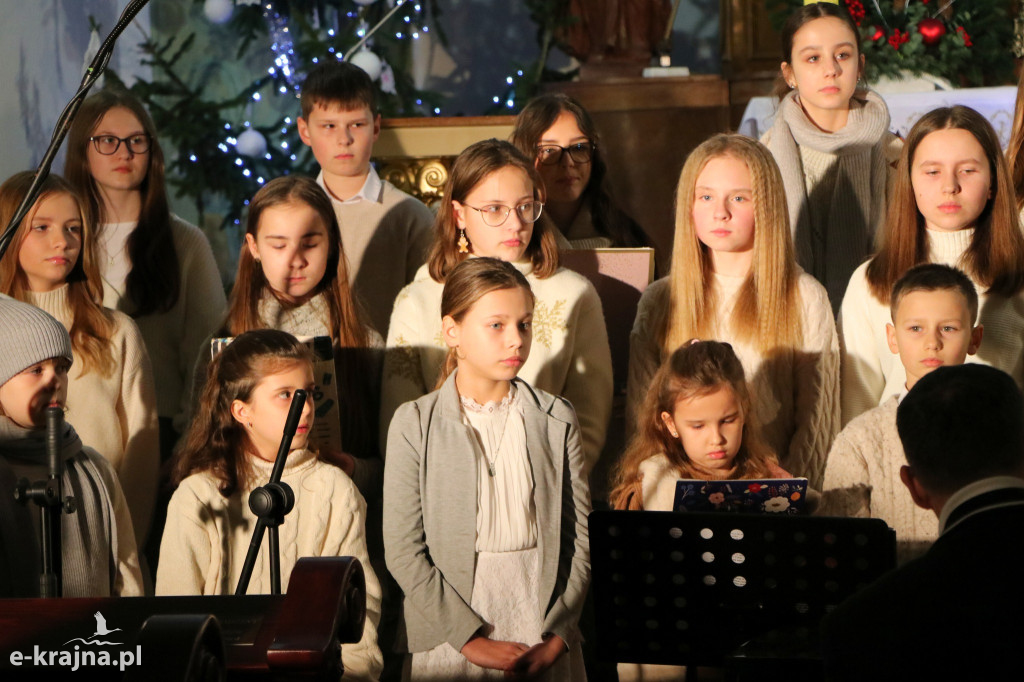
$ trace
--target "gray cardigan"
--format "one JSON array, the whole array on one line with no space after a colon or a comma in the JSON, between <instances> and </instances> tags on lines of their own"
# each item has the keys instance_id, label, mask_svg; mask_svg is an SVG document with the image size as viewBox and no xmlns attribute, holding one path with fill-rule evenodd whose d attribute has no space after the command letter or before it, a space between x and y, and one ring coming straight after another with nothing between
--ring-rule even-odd
<instances>
[{"instance_id":1,"label":"gray cardigan","mask_svg":"<svg viewBox=\"0 0 1024 682\"><path fill-rule=\"evenodd\" d=\"M463 418L453 373L438 390L399 407L389 428L384 479L384 542L387 567L403 590L404 619L410 652L426 651L446 641L458 652L485 622L470 606L474 580L476 535L478 442ZM559 635L568 645L578 640L577 625L590 577L587 517L590 510L589 486L583 475L584 460L576 415L568 402L515 379L523 410L528 454L532 469L541 561L538 603L544 618L543 631Z\"/></svg>"}]
</instances>

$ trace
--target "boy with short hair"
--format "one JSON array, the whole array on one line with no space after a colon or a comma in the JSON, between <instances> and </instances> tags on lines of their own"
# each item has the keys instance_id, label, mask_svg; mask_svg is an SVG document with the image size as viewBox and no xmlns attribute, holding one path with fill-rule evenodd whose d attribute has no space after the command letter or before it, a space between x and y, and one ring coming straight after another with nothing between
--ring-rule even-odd
<instances>
[{"instance_id":1,"label":"boy with short hair","mask_svg":"<svg viewBox=\"0 0 1024 682\"><path fill-rule=\"evenodd\" d=\"M373 145L380 133L380 115L376 110L374 86L368 75L360 68L349 63L330 60L319 65L310 71L302 88L301 99L302 114L297 123L300 137L311 149L321 168L317 181L330 196L340 225L343 247L348 263L349 282L377 331L386 338L394 300L401 289L412 280L417 270L424 263L432 238L433 214L424 204L380 177L370 163Z\"/></svg>"},{"instance_id":2,"label":"boy with short hair","mask_svg":"<svg viewBox=\"0 0 1024 682\"><path fill-rule=\"evenodd\" d=\"M12 482L24 477L31 482L45 479L48 473L45 410L51 404L64 408L67 397L68 373L73 361L70 337L62 324L41 309L0 294L0 483L0 574L5 580L0 586L0 596L39 597L38 506L23 507L14 501ZM84 445L71 425L63 423L61 455L64 461L62 482L64 494L75 497L76 511L62 522L62 595L68 597L142 596L144 590L130 514L115 472L104 457Z\"/></svg>"},{"instance_id":3,"label":"boy with short hair","mask_svg":"<svg viewBox=\"0 0 1024 682\"><path fill-rule=\"evenodd\" d=\"M899 355L907 376L905 391L849 422L836 439L827 460L820 513L883 519L896 530L899 563L904 562L924 552L937 536L938 524L935 516L915 505L900 479L900 469L905 463L904 451L896 429L896 410L904 396L921 378L938 367L964 364L966 356L977 353L984 329L975 323L978 312L978 295L971 280L958 269L943 264L923 264L910 269L894 286L890 299L892 323L886 327L889 349Z\"/></svg>"}]
</instances>

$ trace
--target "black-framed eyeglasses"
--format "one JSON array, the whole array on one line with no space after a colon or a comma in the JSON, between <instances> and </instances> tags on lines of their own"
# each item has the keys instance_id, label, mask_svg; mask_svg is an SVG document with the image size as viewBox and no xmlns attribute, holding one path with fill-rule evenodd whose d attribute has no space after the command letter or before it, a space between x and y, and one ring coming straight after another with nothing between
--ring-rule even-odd
<instances>
[{"instance_id":1,"label":"black-framed eyeglasses","mask_svg":"<svg viewBox=\"0 0 1024 682\"><path fill-rule=\"evenodd\" d=\"M149 134L142 133L124 138L119 138L112 135L103 135L90 137L89 139L94 145L97 152L104 155L111 155L115 154L123 142L129 151L134 154L142 154L148 152L151 146L151 138Z\"/></svg>"},{"instance_id":2,"label":"black-framed eyeglasses","mask_svg":"<svg viewBox=\"0 0 1024 682\"><path fill-rule=\"evenodd\" d=\"M498 227L504 224L512 210L512 207L499 204L492 204L477 208L464 203L463 205L479 212L485 224L492 227ZM529 201L517 205L515 209L523 223L533 223L538 220L542 212L543 204L538 201Z\"/></svg>"},{"instance_id":3,"label":"black-framed eyeglasses","mask_svg":"<svg viewBox=\"0 0 1024 682\"><path fill-rule=\"evenodd\" d=\"M558 145L538 145L536 149L536 159L543 165L555 165L561 162L564 154L568 153L570 158L577 164L588 164L592 159L595 145L588 141L571 144L567 147L563 147Z\"/></svg>"}]
</instances>

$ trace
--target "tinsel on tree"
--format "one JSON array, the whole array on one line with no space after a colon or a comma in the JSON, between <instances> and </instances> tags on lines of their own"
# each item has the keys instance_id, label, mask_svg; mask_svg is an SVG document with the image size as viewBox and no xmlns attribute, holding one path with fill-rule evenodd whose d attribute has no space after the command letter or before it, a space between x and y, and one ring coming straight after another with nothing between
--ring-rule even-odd
<instances>
[{"instance_id":1,"label":"tinsel on tree","mask_svg":"<svg viewBox=\"0 0 1024 682\"><path fill-rule=\"evenodd\" d=\"M315 160L298 137L295 121L298 95L306 73L318 62L345 58L368 71L377 86L378 107L385 117L439 114L437 95L416 89L411 73L412 43L426 32L438 33L436 0L192 0L210 22L225 24L238 43L235 57L266 65L233 95L218 98L206 92L202 79L184 71L183 58L194 46L195 34L148 40L141 45L153 72L152 80L138 79L129 89L144 102L158 127L167 162L167 179L177 196L192 199L201 219L212 199L224 213L224 224L238 224L247 201L267 180L293 172L315 172ZM287 111L268 124L256 125L265 112ZM289 98L285 106L272 106L274 97ZM352 49L375 28L361 49Z\"/></svg>"},{"instance_id":2,"label":"tinsel on tree","mask_svg":"<svg viewBox=\"0 0 1024 682\"><path fill-rule=\"evenodd\" d=\"M940 77L959 87L1006 84L1014 81L1014 3L1010 0L840 0L860 28L860 48L866 59L865 76L869 83L884 77L898 78L906 74L917 76L928 74ZM777 26L781 26L790 13L803 4L800 0L785 0L775 6L773 17Z\"/></svg>"}]
</instances>

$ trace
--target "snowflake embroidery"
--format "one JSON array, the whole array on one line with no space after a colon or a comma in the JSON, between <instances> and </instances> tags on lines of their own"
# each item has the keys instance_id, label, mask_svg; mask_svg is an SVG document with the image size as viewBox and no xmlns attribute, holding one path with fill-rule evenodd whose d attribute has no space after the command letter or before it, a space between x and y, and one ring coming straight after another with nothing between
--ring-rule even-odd
<instances>
[{"instance_id":1,"label":"snowflake embroidery","mask_svg":"<svg viewBox=\"0 0 1024 682\"><path fill-rule=\"evenodd\" d=\"M545 301L537 301L534 308L532 328L533 332L533 342L542 344L549 349L552 347L552 339L556 332L566 332L568 328L565 311L567 301L563 299L555 302L550 307Z\"/></svg>"},{"instance_id":2,"label":"snowflake embroidery","mask_svg":"<svg viewBox=\"0 0 1024 682\"><path fill-rule=\"evenodd\" d=\"M421 382L418 354L414 348L408 345L400 335L396 340L396 346L386 350L387 358L388 376L399 376L417 385Z\"/></svg>"}]
</instances>

